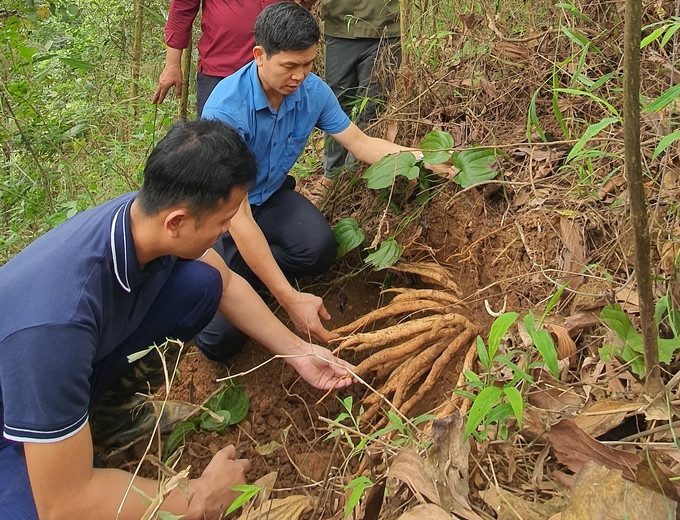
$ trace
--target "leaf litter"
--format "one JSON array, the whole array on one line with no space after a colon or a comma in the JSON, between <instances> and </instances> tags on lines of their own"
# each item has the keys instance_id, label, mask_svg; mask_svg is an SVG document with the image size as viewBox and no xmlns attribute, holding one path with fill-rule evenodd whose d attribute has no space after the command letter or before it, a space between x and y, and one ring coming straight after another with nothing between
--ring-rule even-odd
<instances>
[{"instance_id":1,"label":"leaf litter","mask_svg":"<svg viewBox=\"0 0 680 520\"><path fill-rule=\"evenodd\" d=\"M360 434L371 437L401 412L403 422L429 412L440 419L470 408L470 397L450 392L466 388L465 371L481 373L473 336L487 333L493 320L482 305L540 315L557 288L570 281L546 322L560 353L559 378L549 377L542 367L530 368L536 387L521 389L529 405L524 409L522 428L510 421L507 440L498 435L484 441L467 441L470 451L440 435L428 421L419 424L421 442L410 443L393 430L379 434L361 457L354 457L348 446L329 447L325 427L316 417L335 418L342 409L333 397L313 405L321 397L296 383L295 375L278 368L243 384L253 399L245 424L219 436L216 432L196 434L187 444L180 462L200 472L208 455L229 441L252 460L259 475L280 467L276 497L276 507L292 518L340 518L347 502L346 485L357 475L369 477L378 491L384 475L403 483L370 495L383 506L375 518L529 518L548 518L560 510L564 518L606 518L620 506L633 514L626 497L636 497L648 512L674 509L662 495L670 496L680 464L677 447L677 382L667 385L668 398L639 402L642 386L633 361L615 352L607 362L600 358L600 349L617 339L599 317L604 306L619 303L633 328L637 328L637 289L633 273L625 185L621 170L619 126L610 124L576 151L588 155L579 163L572 147L584 130L572 121L595 126L610 115L594 98L564 94L555 99L544 81L554 73L547 56L571 57L571 44L586 36L557 29L528 31L529 41L507 41L506 4L497 19L465 28L465 35L441 40L444 67L433 71L411 61L397 96L409 102L390 104L372 131L386 130L392 139L415 146L430 130L443 130L454 136L457 152L477 144L509 152L496 155L504 176L481 187L462 188L439 179L427 188L434 195L424 210L413 209L410 188L399 178L392 201L401 213L384 210L378 194L357 183L335 181L319 205L332 223L354 217L369 237L390 238L401 259L386 275L371 279L393 291L394 314L384 314L389 293L361 303L368 289L348 301L348 314L336 312L332 324L352 340L340 349L357 366L385 351L395 355L367 362L361 369L378 391L347 389L365 409ZM647 197L660 208L653 222L656 296L669 295L674 310L680 307L676 276L677 236L674 225L677 187L672 175L660 182L658 162L651 162ZM181 366L183 399L200 403L211 383L199 381L200 370L223 377L223 369L193 359ZM651 98L667 89L668 57L650 52L643 60L645 96ZM557 87L564 89L602 74L595 63L573 60L556 74ZM511 359L525 367L537 362L517 326L503 339L505 351L522 350ZM318 451L328 462L322 479L310 479L300 472L301 455ZM457 53L470 42L488 44L490 33L496 36L488 58L470 60ZM655 134L666 122L657 114L646 123L643 153L652 160ZM598 58L615 64L620 51L617 38L597 40ZM262 360L261 352L238 357L237 371ZM357 252L326 280L344 276L361 253ZM665 339L671 339L671 312L664 312L660 324ZM666 367L671 374L679 370L674 350ZM275 507L268 497L259 507L263 517ZM363 498L352 515L358 519L369 507ZM670 162L677 159L676 146L667 148ZM555 119L561 110L568 137ZM379 335L394 326L402 336ZM578 15L597 18L596 7ZM607 81L597 87L614 96ZM591 502L578 502L590 490ZM428 453L438 453L434 466ZM650 481L662 483L651 492ZM315 498L299 495L302 488ZM347 433L356 443L362 437ZM563 138L567 144L549 143Z\"/></svg>"}]
</instances>

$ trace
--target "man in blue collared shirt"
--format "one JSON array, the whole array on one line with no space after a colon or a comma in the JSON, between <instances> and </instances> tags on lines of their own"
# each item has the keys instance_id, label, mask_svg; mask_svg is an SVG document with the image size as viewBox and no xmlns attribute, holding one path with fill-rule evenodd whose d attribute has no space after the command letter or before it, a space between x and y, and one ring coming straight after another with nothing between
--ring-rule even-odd
<instances>
[{"instance_id":1,"label":"man in blue collared shirt","mask_svg":"<svg viewBox=\"0 0 680 520\"><path fill-rule=\"evenodd\" d=\"M220 122L201 120L174 126L151 154L144 171L144 183L139 193L128 194L73 217L27 247L0 269L0 417L3 421L3 435L0 439L0 519L141 519L149 504L142 495L129 489L131 484L150 497L157 494L158 483L117 470L92 468L93 452L89 418L91 406L126 364L126 356L164 342L167 337L189 340L211 320L218 310L276 354L282 354L309 384L322 389L346 386L351 382L342 363L325 348L302 341L278 321L248 284L229 269L210 246L229 226L254 178L255 160L238 133ZM162 510L190 519L220 518L237 495L231 486L244 483L249 461L236 459L233 445L217 453L200 478L190 481L195 495L189 503L177 489L163 502Z\"/></svg>"},{"instance_id":2,"label":"man in blue collared shirt","mask_svg":"<svg viewBox=\"0 0 680 520\"><path fill-rule=\"evenodd\" d=\"M255 286L262 282L289 314L300 332L324 343L332 337L319 320L330 318L321 299L313 295L295 291L289 281L308 275L315 276L327 271L334 260L337 247L332 230L324 217L309 200L294 191L295 182L287 173L303 151L314 126L329 134L359 160L371 164L388 154L408 149L385 140L368 137L344 113L331 89L317 76L311 73L320 35L318 24L309 11L291 2L281 2L269 6L259 15L255 25L254 61L220 82L207 100L202 117L219 119L231 125L241 134L258 161L257 181L248 198L233 220L230 232L222 236L215 247L228 265ZM197 338L197 344L209 357L220 360L227 357L234 345L244 343L247 337L218 315Z\"/></svg>"}]
</instances>

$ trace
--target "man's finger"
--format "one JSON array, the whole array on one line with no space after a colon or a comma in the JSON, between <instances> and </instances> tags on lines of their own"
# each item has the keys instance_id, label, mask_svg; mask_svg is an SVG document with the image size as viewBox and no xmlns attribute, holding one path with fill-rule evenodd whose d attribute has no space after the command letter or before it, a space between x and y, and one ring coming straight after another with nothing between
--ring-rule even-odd
<instances>
[{"instance_id":1,"label":"man's finger","mask_svg":"<svg viewBox=\"0 0 680 520\"><path fill-rule=\"evenodd\" d=\"M161 103L164 101L167 90L160 86L158 86L154 94L152 101L152 103L156 104L157 103Z\"/></svg>"},{"instance_id":2,"label":"man's finger","mask_svg":"<svg viewBox=\"0 0 680 520\"><path fill-rule=\"evenodd\" d=\"M319 309L319 315L322 319L327 320L331 319L331 317L324 305L322 304Z\"/></svg>"},{"instance_id":3,"label":"man's finger","mask_svg":"<svg viewBox=\"0 0 680 520\"><path fill-rule=\"evenodd\" d=\"M312 334L315 336L316 340L325 343L339 336L335 333L327 331L319 322L318 326L311 330Z\"/></svg>"},{"instance_id":4,"label":"man's finger","mask_svg":"<svg viewBox=\"0 0 680 520\"><path fill-rule=\"evenodd\" d=\"M244 472L246 472L250 471L251 467L251 463L249 459L238 459L237 462L240 462L243 466Z\"/></svg>"},{"instance_id":5,"label":"man's finger","mask_svg":"<svg viewBox=\"0 0 680 520\"><path fill-rule=\"evenodd\" d=\"M229 445L227 446L221 450L228 458L236 460L236 453L235 446L233 445Z\"/></svg>"}]
</instances>

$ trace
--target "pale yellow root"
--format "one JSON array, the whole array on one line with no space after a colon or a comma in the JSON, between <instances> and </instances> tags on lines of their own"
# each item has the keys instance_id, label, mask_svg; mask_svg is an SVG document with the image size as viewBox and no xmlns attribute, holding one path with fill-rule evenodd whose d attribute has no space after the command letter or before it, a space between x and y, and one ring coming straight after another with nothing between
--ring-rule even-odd
<instances>
[{"instance_id":1,"label":"pale yellow root","mask_svg":"<svg viewBox=\"0 0 680 520\"><path fill-rule=\"evenodd\" d=\"M462 396L453 393L448 402L441 408L437 414L437 419L445 417L453 413L454 411L459 410L462 416L466 413L470 405L470 401ZM474 342L468 350L464 359L463 366L455 386L455 389L460 389L466 380L465 375L466 370L472 370L477 358L477 350L476 345Z\"/></svg>"},{"instance_id":2,"label":"pale yellow root","mask_svg":"<svg viewBox=\"0 0 680 520\"><path fill-rule=\"evenodd\" d=\"M468 320L462 316L450 313L439 316L430 316L412 320L405 322L380 330L368 333L359 333L349 337L343 338L337 338L330 341L335 342L341 341L340 345L332 352L335 355L342 350L354 347L353 350L359 352L379 347L384 346L397 340L405 340L423 331L430 330L437 324L437 328L441 328L448 325L458 325L467 326Z\"/></svg>"},{"instance_id":3,"label":"pale yellow root","mask_svg":"<svg viewBox=\"0 0 680 520\"><path fill-rule=\"evenodd\" d=\"M408 365L404 363L402 363L391 373L388 379L381 387L376 389L376 391L364 398L362 402L368 405L380 404L383 398L388 398L394 393L395 389L394 382L393 384L394 379L398 377L400 373L404 371Z\"/></svg>"},{"instance_id":4,"label":"pale yellow root","mask_svg":"<svg viewBox=\"0 0 680 520\"><path fill-rule=\"evenodd\" d=\"M401 361L423 347L428 343L446 338L455 334L455 329L449 328L440 329L433 338L430 331L426 331L400 345L381 350L372 355L360 363L355 370L358 376L362 376L367 372L371 370L380 369L387 364L392 364L393 361Z\"/></svg>"},{"instance_id":5,"label":"pale yellow root","mask_svg":"<svg viewBox=\"0 0 680 520\"><path fill-rule=\"evenodd\" d=\"M375 375L375 380L381 380L387 378L391 378L399 367L406 365L413 359L413 356L410 356L397 359L385 364L377 369Z\"/></svg>"},{"instance_id":6,"label":"pale yellow root","mask_svg":"<svg viewBox=\"0 0 680 520\"><path fill-rule=\"evenodd\" d=\"M466 329L448 345L445 351L437 359L433 364L429 374L423 383L412 397L400 407L400 411L405 414L409 412L415 404L421 400L427 391L433 388L437 381L443 369L448 365L455 354L462 348L470 344L478 334L479 329Z\"/></svg>"},{"instance_id":7,"label":"pale yellow root","mask_svg":"<svg viewBox=\"0 0 680 520\"><path fill-rule=\"evenodd\" d=\"M442 353L447 348L448 341L440 341L432 345L415 357L408 365L404 371L399 374L392 384L395 389L394 396L392 402L395 407L400 408L404 400L404 396L411 386L417 382L420 377L431 369L433 363Z\"/></svg>"},{"instance_id":8,"label":"pale yellow root","mask_svg":"<svg viewBox=\"0 0 680 520\"><path fill-rule=\"evenodd\" d=\"M391 303L402 301L419 300L430 300L451 305L456 305L467 306L464 302L452 294L448 292L431 289L416 289L394 288L390 288L382 291L381 294L388 293L397 293Z\"/></svg>"},{"instance_id":9,"label":"pale yellow root","mask_svg":"<svg viewBox=\"0 0 680 520\"><path fill-rule=\"evenodd\" d=\"M446 269L437 263L432 262L410 263L399 262L389 268L401 272L419 275L427 281L431 282L451 290L458 296L462 294L459 286L452 278Z\"/></svg>"},{"instance_id":10,"label":"pale yellow root","mask_svg":"<svg viewBox=\"0 0 680 520\"><path fill-rule=\"evenodd\" d=\"M440 313L450 313L454 309L449 305L443 305L439 302L424 300L407 300L409 301L392 302L388 305L372 311L351 323L333 330L333 332L342 335L351 334L371 323L389 317L395 316L401 314L407 314L425 310Z\"/></svg>"}]
</instances>

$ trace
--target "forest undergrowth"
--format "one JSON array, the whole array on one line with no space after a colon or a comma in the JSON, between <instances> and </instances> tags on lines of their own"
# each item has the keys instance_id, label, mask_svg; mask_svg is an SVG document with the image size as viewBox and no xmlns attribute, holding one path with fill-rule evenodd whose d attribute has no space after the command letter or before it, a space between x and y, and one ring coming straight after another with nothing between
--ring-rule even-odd
<instances>
[{"instance_id":1,"label":"forest undergrowth","mask_svg":"<svg viewBox=\"0 0 680 520\"><path fill-rule=\"evenodd\" d=\"M276 447L260 441L257 416L235 433L257 439L252 456L279 457L292 464L293 481L269 473L243 491L244 515L292 518L505 518L676 518L680 448L678 442L680 287L678 283L680 164L680 129L676 128L680 73L676 68L678 6L665 1L644 5L640 103L642 111L641 135L658 329L665 387L662 395L646 400L628 192L623 170L623 2L462 2L418 0L402 6L404 58L386 105L369 133L452 159L460 173L454 178L439 178L419 164L388 164L388 184L376 181L376 170L350 169L317 201L345 247L331 275L310 290L340 292L356 280L379 279L379 300L349 324L337 323L342 339L330 346L357 364L355 390L339 396L315 396L316 406L301 413L311 429L297 432L283 419L263 423L286 432ZM0 265L45 231L82 210L139 186L144 159L178 114L176 100L155 107L148 102L163 61L162 29L167 5L154 1L145 6L143 55L137 98L130 98L133 6L85 1L26 4L17 0L1 10L0 100L3 165L0 175ZM321 446L329 462L312 476L285 446L288 434L302 445ZM303 194L318 169L323 137L314 136L298 164ZM195 423L184 444L216 442ZM482 181L460 182L476 173L487 176Z\"/></svg>"}]
</instances>

